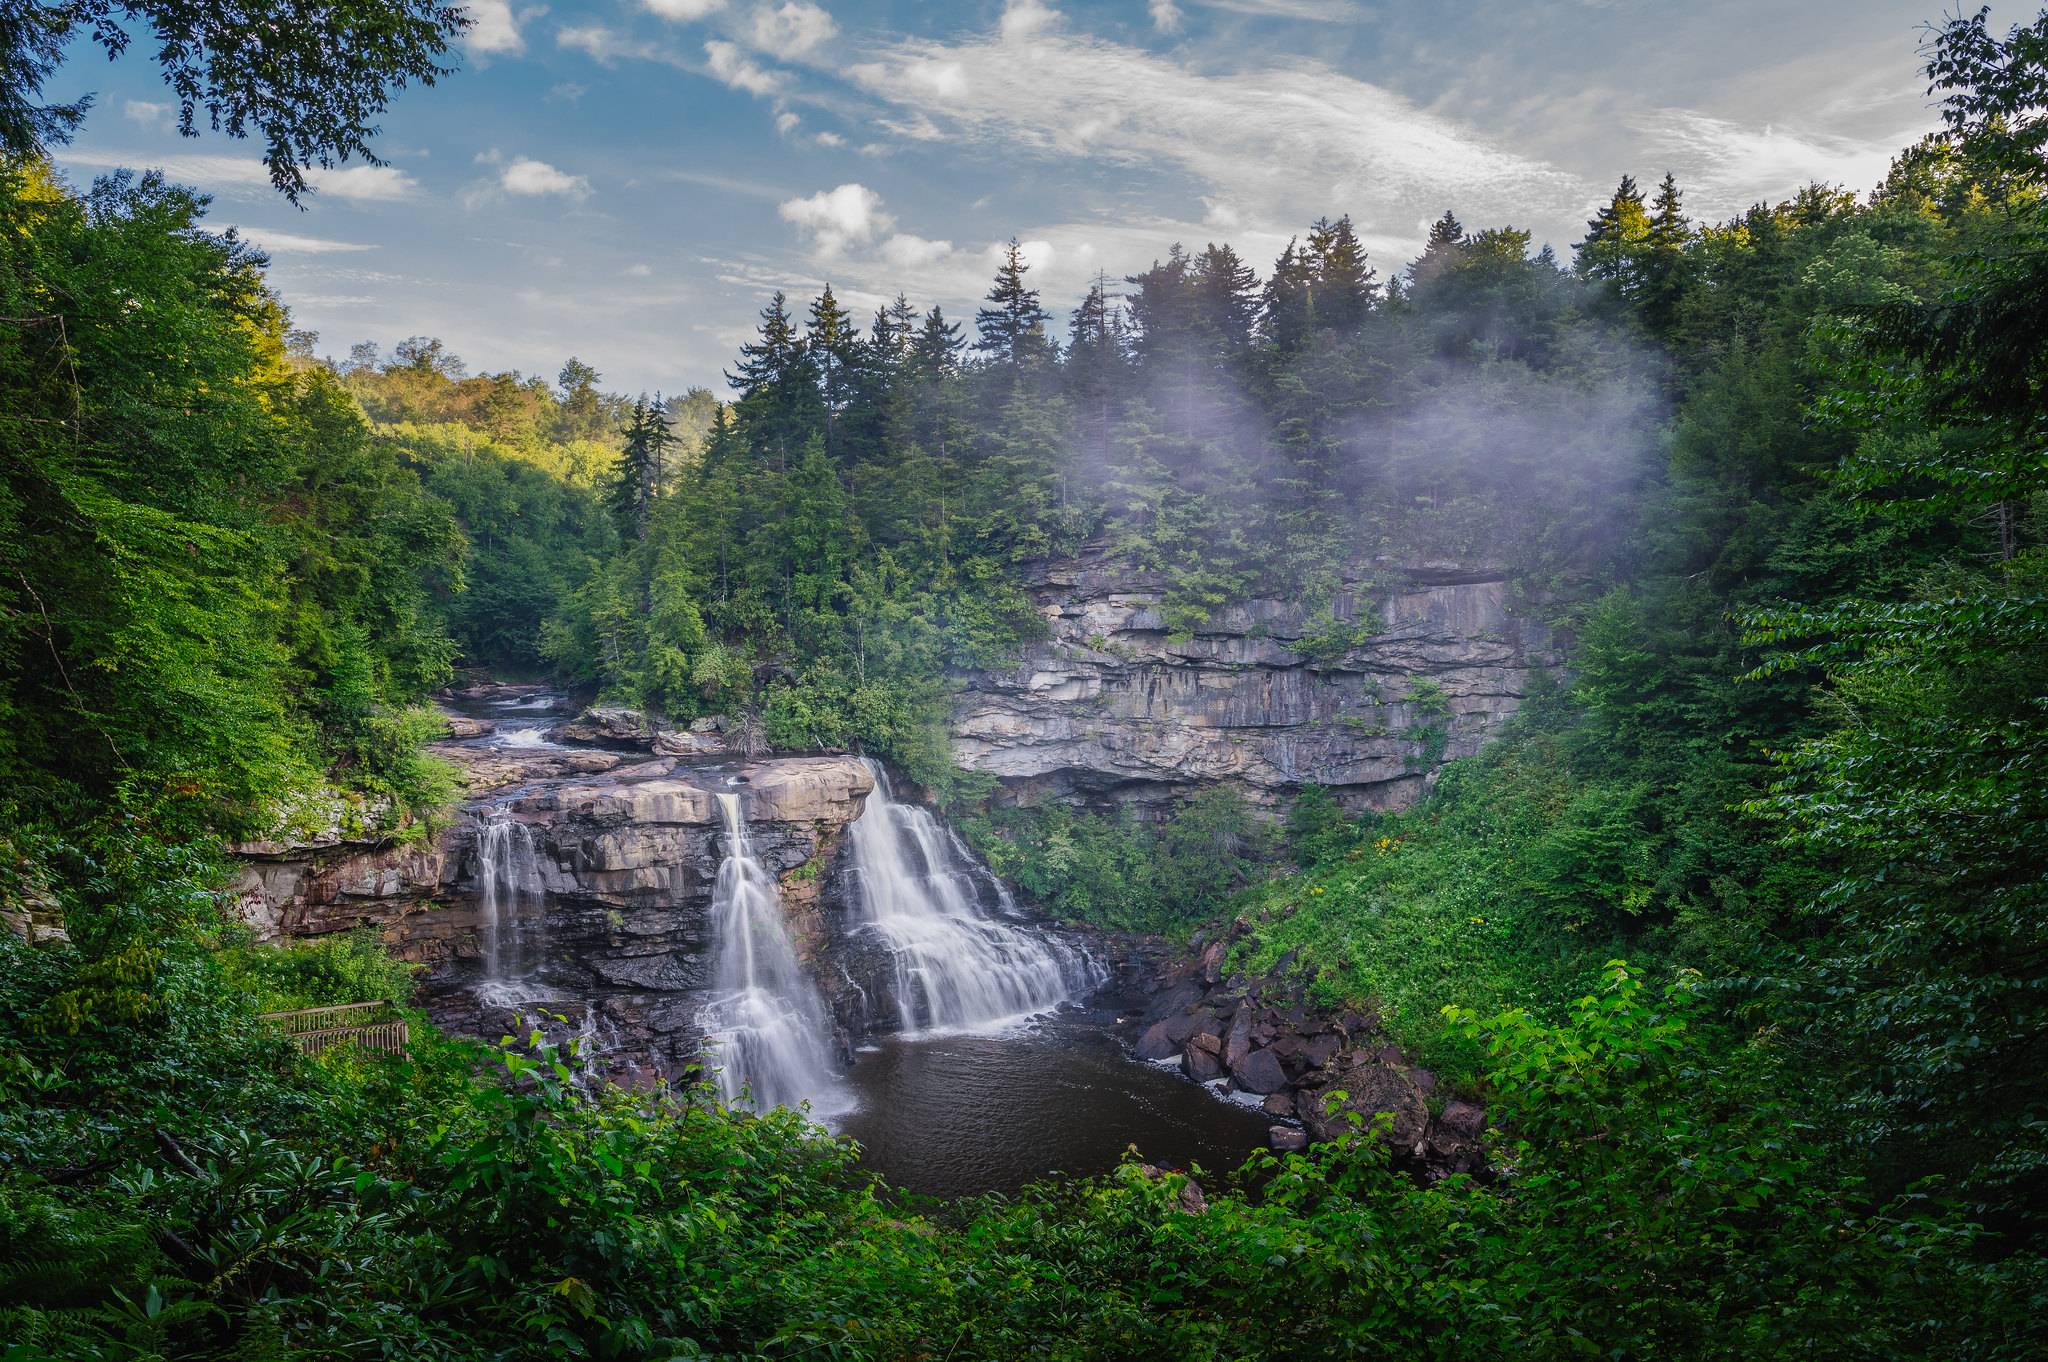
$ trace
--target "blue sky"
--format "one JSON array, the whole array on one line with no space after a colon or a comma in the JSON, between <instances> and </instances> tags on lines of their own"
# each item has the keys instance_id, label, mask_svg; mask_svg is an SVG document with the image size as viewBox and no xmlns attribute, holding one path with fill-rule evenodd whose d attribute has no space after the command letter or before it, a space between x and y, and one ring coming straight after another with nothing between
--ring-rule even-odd
<instances>
[{"instance_id":1,"label":"blue sky","mask_svg":"<svg viewBox=\"0 0 2048 1362\"><path fill-rule=\"evenodd\" d=\"M59 163L80 182L114 165L155 166L214 196L213 222L238 226L273 253L272 281L326 353L437 335L476 369L553 373L574 353L623 391L713 387L774 288L808 299L826 281L864 316L897 291L969 318L1003 240L1022 239L1048 301L1065 312L1099 270L1114 278L1143 268L1175 242L1231 241L1263 273L1291 235L1320 214L1351 213L1382 275L1399 269L1445 206L1472 228L1511 223L1566 252L1620 173L1678 175L1693 214L1721 218L1817 178L1868 190L1899 146L1935 126L1914 53L1935 0L1463 0L1377 4L1359 0L974 0L959 4L832 0L476 0L462 71L433 89L407 92L383 119L383 168L357 166L320 176L304 213L274 196L248 142L176 136L169 94L147 62L78 49L49 95L98 90L98 109ZM2032 16L2010 3L1993 10L2000 24Z\"/></svg>"}]
</instances>

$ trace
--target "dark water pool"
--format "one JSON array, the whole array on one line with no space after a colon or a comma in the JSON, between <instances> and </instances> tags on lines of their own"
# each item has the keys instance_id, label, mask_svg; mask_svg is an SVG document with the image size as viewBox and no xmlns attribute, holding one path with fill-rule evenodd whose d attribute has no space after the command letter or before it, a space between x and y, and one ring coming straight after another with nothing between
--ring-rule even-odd
<instances>
[{"instance_id":1,"label":"dark water pool","mask_svg":"<svg viewBox=\"0 0 2048 1362\"><path fill-rule=\"evenodd\" d=\"M834 1132L854 1137L864 1148L863 1164L902 1190L946 1199L989 1191L1012 1192L1055 1171L1084 1176L1109 1171L1131 1143L1149 1160L1217 1172L1233 1169L1266 1144L1271 1120L1256 1109L1237 1105L1172 1072L1128 1058L1113 1015L1071 1008L1009 1035L889 1039L862 1055L845 1079L858 1108L826 1118Z\"/></svg>"}]
</instances>

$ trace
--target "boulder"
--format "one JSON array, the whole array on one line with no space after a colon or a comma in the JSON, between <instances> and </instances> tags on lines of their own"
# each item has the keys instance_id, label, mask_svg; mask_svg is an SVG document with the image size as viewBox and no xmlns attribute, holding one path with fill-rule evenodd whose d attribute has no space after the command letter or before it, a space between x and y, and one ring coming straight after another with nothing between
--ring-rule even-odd
<instances>
[{"instance_id":1,"label":"boulder","mask_svg":"<svg viewBox=\"0 0 2048 1362\"><path fill-rule=\"evenodd\" d=\"M1353 1131L1348 1114L1362 1116L1367 1132L1378 1130L1383 1140L1396 1149L1409 1150L1420 1142L1430 1119L1423 1095L1404 1071L1383 1064L1368 1064L1354 1067L1332 1079L1324 1089L1302 1092L1296 1105L1304 1125L1316 1141L1334 1140ZM1323 1109L1330 1095L1339 1091L1346 1095L1333 1111ZM1378 1117L1384 1114L1392 1119L1384 1130L1379 1130Z\"/></svg>"},{"instance_id":2,"label":"boulder","mask_svg":"<svg viewBox=\"0 0 2048 1362\"><path fill-rule=\"evenodd\" d=\"M728 720L722 714L697 718L690 723L689 731L696 734L719 734L725 732L728 726Z\"/></svg>"},{"instance_id":3,"label":"boulder","mask_svg":"<svg viewBox=\"0 0 2048 1362\"><path fill-rule=\"evenodd\" d=\"M1295 1114L1295 1104L1293 1095L1285 1090L1267 1095L1262 1104L1262 1110L1269 1115L1282 1118L1290 1117Z\"/></svg>"},{"instance_id":4,"label":"boulder","mask_svg":"<svg viewBox=\"0 0 2048 1362\"><path fill-rule=\"evenodd\" d=\"M1287 1085L1287 1078L1279 1058L1270 1048L1251 1051L1238 1062L1230 1066L1232 1076L1242 1090L1262 1094L1276 1093Z\"/></svg>"},{"instance_id":5,"label":"boulder","mask_svg":"<svg viewBox=\"0 0 2048 1362\"><path fill-rule=\"evenodd\" d=\"M1309 1139L1306 1131L1282 1125L1274 1125L1269 1128L1269 1145L1273 1150L1281 1152L1302 1152L1308 1147Z\"/></svg>"},{"instance_id":6,"label":"boulder","mask_svg":"<svg viewBox=\"0 0 2048 1362\"><path fill-rule=\"evenodd\" d=\"M1243 1062L1250 1051L1251 1013L1249 1006L1241 1006L1232 1021L1223 1043L1222 1056L1225 1067L1234 1070Z\"/></svg>"},{"instance_id":7,"label":"boulder","mask_svg":"<svg viewBox=\"0 0 2048 1362\"><path fill-rule=\"evenodd\" d=\"M478 719L459 715L452 715L447 718L448 736L453 739L472 739L488 735L494 732L498 726L495 721Z\"/></svg>"},{"instance_id":8,"label":"boulder","mask_svg":"<svg viewBox=\"0 0 2048 1362\"><path fill-rule=\"evenodd\" d=\"M1199 1034L1190 1038L1182 1059L1182 1070L1189 1077L1199 1082L1208 1082L1223 1076L1223 1067L1219 1053L1219 1047L1214 1037Z\"/></svg>"},{"instance_id":9,"label":"boulder","mask_svg":"<svg viewBox=\"0 0 2048 1362\"><path fill-rule=\"evenodd\" d=\"M1408 1073L1420 1091L1426 1096L1433 1094L1437 1085L1437 1079L1433 1072L1422 1068L1409 1068Z\"/></svg>"},{"instance_id":10,"label":"boulder","mask_svg":"<svg viewBox=\"0 0 2048 1362\"><path fill-rule=\"evenodd\" d=\"M1145 1060L1161 1060L1172 1056L1179 1047L1168 1033L1169 1022L1162 1021L1149 1028L1140 1038L1134 1048L1137 1058Z\"/></svg>"},{"instance_id":11,"label":"boulder","mask_svg":"<svg viewBox=\"0 0 2048 1362\"><path fill-rule=\"evenodd\" d=\"M1146 1009L1143 1018L1148 1025L1184 1011L1192 1005L1202 1000L1206 991L1201 983L1191 980L1183 980L1164 989L1152 998Z\"/></svg>"},{"instance_id":12,"label":"boulder","mask_svg":"<svg viewBox=\"0 0 2048 1362\"><path fill-rule=\"evenodd\" d=\"M641 710L619 707L589 707L572 723L555 730L555 736L562 740L587 743L602 742L628 743L644 746L650 745L666 726Z\"/></svg>"},{"instance_id":13,"label":"boulder","mask_svg":"<svg viewBox=\"0 0 2048 1362\"><path fill-rule=\"evenodd\" d=\"M654 754L665 756L703 756L724 754L727 749L722 739L715 734L667 731L657 734L651 743Z\"/></svg>"},{"instance_id":14,"label":"boulder","mask_svg":"<svg viewBox=\"0 0 2048 1362\"><path fill-rule=\"evenodd\" d=\"M562 759L565 766L580 773L593 774L608 772L620 765L622 759L613 753L574 753Z\"/></svg>"},{"instance_id":15,"label":"boulder","mask_svg":"<svg viewBox=\"0 0 2048 1362\"><path fill-rule=\"evenodd\" d=\"M1320 1068L1328 1064L1341 1049L1342 1039L1332 1034L1315 1036L1303 1042L1298 1053L1309 1068Z\"/></svg>"},{"instance_id":16,"label":"boulder","mask_svg":"<svg viewBox=\"0 0 2048 1362\"><path fill-rule=\"evenodd\" d=\"M1211 1031L1210 1025L1214 1020L1213 1014L1202 1009L1166 1019L1162 1024L1167 1036L1177 1048L1198 1032Z\"/></svg>"}]
</instances>

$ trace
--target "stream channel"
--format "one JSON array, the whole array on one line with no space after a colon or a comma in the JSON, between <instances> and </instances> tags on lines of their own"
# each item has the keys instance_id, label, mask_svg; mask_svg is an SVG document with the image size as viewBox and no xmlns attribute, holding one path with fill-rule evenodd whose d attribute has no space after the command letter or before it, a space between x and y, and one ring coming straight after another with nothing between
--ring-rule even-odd
<instances>
[{"instance_id":1,"label":"stream channel","mask_svg":"<svg viewBox=\"0 0 2048 1362\"><path fill-rule=\"evenodd\" d=\"M1132 1144L1150 1161L1215 1173L1233 1169L1266 1142L1271 1119L1251 1105L1130 1054L1145 996L1125 991L1083 944L1024 913L951 831L926 809L895 800L884 771L871 765L878 781L847 847L868 924L894 955L896 980L890 1029L857 1040L854 1065L835 1075L826 1059L826 1033L814 987L797 973L771 877L754 861L735 799L722 797L721 862L714 902L716 995L705 1008L699 1025L721 1041L728 1068L717 1077L730 1101L748 1081L762 1102L810 1100L816 1120L862 1146L862 1164L905 1192L943 1198L1012 1192L1056 1172L1086 1176L1110 1170ZM558 696L537 694L519 701L449 706L498 725L467 745L531 754L585 750L551 742L546 731L562 721ZM512 953L497 940L499 904L522 890L501 872L479 876L489 972ZM486 820L479 855L503 854L506 839Z\"/></svg>"}]
</instances>

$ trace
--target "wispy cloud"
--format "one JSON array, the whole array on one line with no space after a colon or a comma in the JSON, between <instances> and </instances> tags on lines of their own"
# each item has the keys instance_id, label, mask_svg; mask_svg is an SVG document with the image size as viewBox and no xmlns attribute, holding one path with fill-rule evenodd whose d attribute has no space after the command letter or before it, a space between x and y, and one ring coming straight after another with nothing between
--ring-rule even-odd
<instances>
[{"instance_id":1,"label":"wispy cloud","mask_svg":"<svg viewBox=\"0 0 2048 1362\"><path fill-rule=\"evenodd\" d=\"M315 237L270 228L243 225L235 228L243 238L272 254L324 254L360 252L376 249L374 245L348 242Z\"/></svg>"},{"instance_id":2,"label":"wispy cloud","mask_svg":"<svg viewBox=\"0 0 2048 1362\"><path fill-rule=\"evenodd\" d=\"M161 155L145 152L100 151L66 148L57 157L60 163L98 169L129 168L162 170L168 178L204 192L232 194L236 197L266 196L272 193L268 169L256 158L200 153ZM311 168L306 175L316 193L354 202L389 202L411 198L420 186L407 172L392 166L357 166L334 169Z\"/></svg>"},{"instance_id":3,"label":"wispy cloud","mask_svg":"<svg viewBox=\"0 0 2048 1362\"><path fill-rule=\"evenodd\" d=\"M884 123L901 138L964 143L1000 155L1172 171L1193 181L1194 191L1254 229L1299 223L1319 214L1351 212L1375 249L1411 249L1447 201L1481 221L1526 220L1576 214L1591 192L1575 175L1498 147L1469 127L1419 108L1400 96L1312 61L1209 72L1148 51L1065 31L1056 14L1033 0L1021 0L1006 12L1001 33L952 43L904 39L846 70L846 78L892 108Z\"/></svg>"},{"instance_id":4,"label":"wispy cloud","mask_svg":"<svg viewBox=\"0 0 2048 1362\"><path fill-rule=\"evenodd\" d=\"M161 124L167 123L173 107L169 104L130 99L125 102L124 116L145 128L153 130Z\"/></svg>"},{"instance_id":5,"label":"wispy cloud","mask_svg":"<svg viewBox=\"0 0 2048 1362\"><path fill-rule=\"evenodd\" d=\"M643 7L650 12L673 20L686 22L700 19L711 13L725 8L726 0L640 0Z\"/></svg>"},{"instance_id":6,"label":"wispy cloud","mask_svg":"<svg viewBox=\"0 0 2048 1362\"><path fill-rule=\"evenodd\" d=\"M1871 135L1840 135L1796 125L1750 125L1682 109L1659 110L1640 123L1652 146L1688 169L1688 212L1717 218L1733 216L1757 201L1780 201L1814 180L1868 190L1882 179L1898 149L1916 139L1926 126L1895 128Z\"/></svg>"},{"instance_id":7,"label":"wispy cloud","mask_svg":"<svg viewBox=\"0 0 2048 1362\"><path fill-rule=\"evenodd\" d=\"M782 73L765 70L752 61L737 44L722 40L712 40L704 45L711 73L727 85L760 96L774 94L782 85Z\"/></svg>"},{"instance_id":8,"label":"wispy cloud","mask_svg":"<svg viewBox=\"0 0 2048 1362\"><path fill-rule=\"evenodd\" d=\"M593 193L586 176L569 174L544 161L522 156L508 160L495 148L477 155L477 163L499 167L495 179L476 182L467 188L462 197L465 206L472 209L500 199L506 195L522 197L557 197L580 203Z\"/></svg>"}]
</instances>

